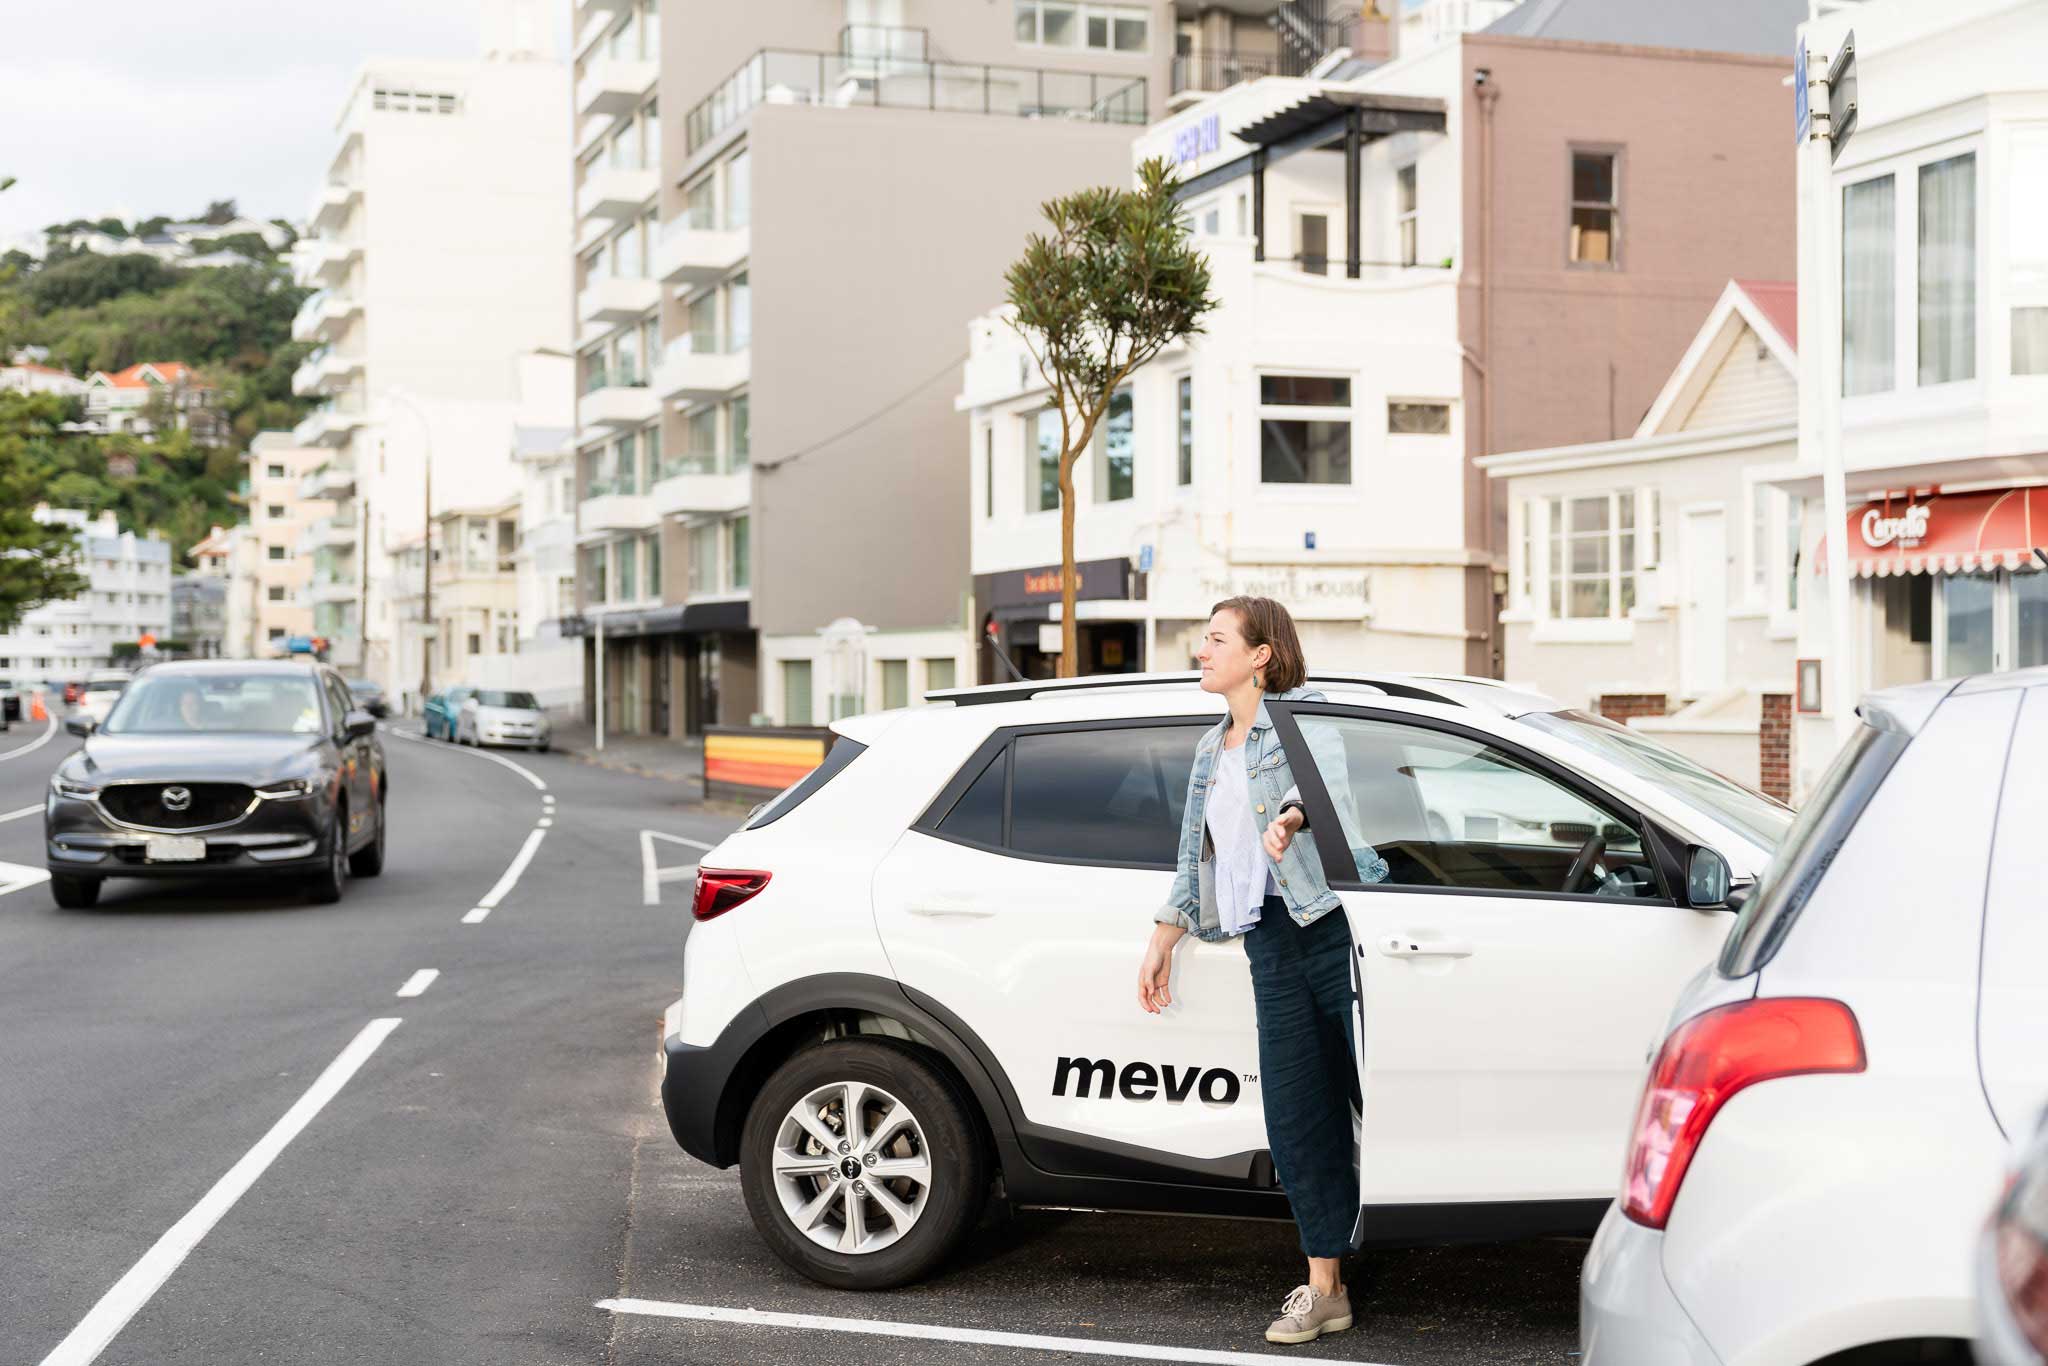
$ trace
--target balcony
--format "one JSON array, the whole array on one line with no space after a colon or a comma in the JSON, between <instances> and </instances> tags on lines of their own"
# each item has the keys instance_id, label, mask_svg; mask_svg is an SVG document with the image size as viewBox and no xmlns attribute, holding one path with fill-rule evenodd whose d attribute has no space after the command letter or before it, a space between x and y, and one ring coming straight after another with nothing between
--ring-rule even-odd
<instances>
[{"instance_id":1,"label":"balcony","mask_svg":"<svg viewBox=\"0 0 2048 1366\"><path fill-rule=\"evenodd\" d=\"M618 486L608 481L592 480L578 509L578 536L593 536L609 533L648 530L658 525L653 499L644 493L611 491Z\"/></svg>"},{"instance_id":2,"label":"balcony","mask_svg":"<svg viewBox=\"0 0 2048 1366\"><path fill-rule=\"evenodd\" d=\"M642 381L614 383L599 374L577 402L577 422L580 430L602 427L638 426L659 416L661 403L659 396Z\"/></svg>"},{"instance_id":3,"label":"balcony","mask_svg":"<svg viewBox=\"0 0 2048 1366\"><path fill-rule=\"evenodd\" d=\"M662 283L679 287L697 286L722 279L747 258L750 250L750 230L746 227L719 229L697 221L692 215L686 214L663 225L655 251L653 272Z\"/></svg>"},{"instance_id":4,"label":"balcony","mask_svg":"<svg viewBox=\"0 0 2048 1366\"><path fill-rule=\"evenodd\" d=\"M336 340L346 321L361 311L361 303L349 295L331 290L323 290L310 295L303 303L292 324L291 336L295 341Z\"/></svg>"},{"instance_id":5,"label":"balcony","mask_svg":"<svg viewBox=\"0 0 2048 1366\"><path fill-rule=\"evenodd\" d=\"M589 16L597 14L614 15L629 10L632 6L634 0L575 0L575 14L579 23L587 20Z\"/></svg>"},{"instance_id":6,"label":"balcony","mask_svg":"<svg viewBox=\"0 0 2048 1366\"><path fill-rule=\"evenodd\" d=\"M327 394L345 386L362 372L364 362L359 355L339 353L330 346L320 348L307 357L294 372L292 382L293 392L301 396L313 396Z\"/></svg>"},{"instance_id":7,"label":"balcony","mask_svg":"<svg viewBox=\"0 0 2048 1366\"><path fill-rule=\"evenodd\" d=\"M632 112L643 102L658 78L660 65L656 61L615 58L604 58L589 63L575 88L575 109L580 116L615 116Z\"/></svg>"},{"instance_id":8,"label":"balcony","mask_svg":"<svg viewBox=\"0 0 2048 1366\"><path fill-rule=\"evenodd\" d=\"M352 493L355 483L355 473L352 460L334 459L308 474L299 484L298 492L301 499L322 500L343 498Z\"/></svg>"},{"instance_id":9,"label":"balcony","mask_svg":"<svg viewBox=\"0 0 2048 1366\"><path fill-rule=\"evenodd\" d=\"M751 471L747 465L732 467L716 455L686 455L663 462L651 491L653 509L658 518L683 513L725 513L745 509L751 503Z\"/></svg>"},{"instance_id":10,"label":"balcony","mask_svg":"<svg viewBox=\"0 0 2048 1366\"><path fill-rule=\"evenodd\" d=\"M311 236L300 241L296 246L297 265L302 279L328 285L338 285L344 283L353 264L363 254L360 241Z\"/></svg>"},{"instance_id":11,"label":"balcony","mask_svg":"<svg viewBox=\"0 0 2048 1366\"><path fill-rule=\"evenodd\" d=\"M594 218L612 220L637 217L658 192L658 172L652 169L596 167L592 169L577 193L576 212L580 221Z\"/></svg>"},{"instance_id":12,"label":"balcony","mask_svg":"<svg viewBox=\"0 0 2048 1366\"><path fill-rule=\"evenodd\" d=\"M685 116L687 149L692 155L741 122L756 105L766 103L911 109L1033 118L1052 118L1143 126L1148 120L1146 79L1090 72L931 61L855 49L852 54L770 49L757 53Z\"/></svg>"},{"instance_id":13,"label":"balcony","mask_svg":"<svg viewBox=\"0 0 2048 1366\"><path fill-rule=\"evenodd\" d=\"M300 536L297 548L301 554L324 550L333 551L355 546L358 536L359 522L353 509L319 519L309 524Z\"/></svg>"},{"instance_id":14,"label":"balcony","mask_svg":"<svg viewBox=\"0 0 2048 1366\"><path fill-rule=\"evenodd\" d=\"M613 325L635 321L659 305L661 294L661 285L651 278L614 278L592 280L578 295L577 314L579 323Z\"/></svg>"},{"instance_id":15,"label":"balcony","mask_svg":"<svg viewBox=\"0 0 2048 1366\"><path fill-rule=\"evenodd\" d=\"M293 429L295 443L302 447L343 445L367 421L360 399L350 397L336 400L316 409Z\"/></svg>"},{"instance_id":16,"label":"balcony","mask_svg":"<svg viewBox=\"0 0 2048 1366\"><path fill-rule=\"evenodd\" d=\"M1241 56L1233 52L1198 52L1174 55L1171 66L1169 108L1179 108L1243 82L1281 73L1281 60L1277 55L1263 54Z\"/></svg>"},{"instance_id":17,"label":"balcony","mask_svg":"<svg viewBox=\"0 0 2048 1366\"><path fill-rule=\"evenodd\" d=\"M747 338L730 339L711 334L687 334L669 341L655 375L655 389L663 402L678 403L697 402L727 397L746 385L750 376L750 355Z\"/></svg>"},{"instance_id":18,"label":"balcony","mask_svg":"<svg viewBox=\"0 0 2048 1366\"><path fill-rule=\"evenodd\" d=\"M319 233L338 230L345 225L350 210L362 193L360 185L354 182L330 183L320 187L315 193L308 216L310 232Z\"/></svg>"}]
</instances>

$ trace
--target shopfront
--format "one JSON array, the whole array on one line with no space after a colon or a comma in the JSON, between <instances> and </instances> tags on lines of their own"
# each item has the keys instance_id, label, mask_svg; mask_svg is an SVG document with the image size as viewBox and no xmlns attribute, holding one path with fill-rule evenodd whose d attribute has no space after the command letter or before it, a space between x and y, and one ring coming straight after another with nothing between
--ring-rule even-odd
<instances>
[{"instance_id":1,"label":"shopfront","mask_svg":"<svg viewBox=\"0 0 2048 1366\"><path fill-rule=\"evenodd\" d=\"M1845 521L1850 574L1855 578L1852 618L1865 645L1859 691L1931 679L2048 665L2048 566L2035 547L2048 548L2048 487L2021 487L1953 493L1901 494L1853 504ZM1823 537L1813 552L1814 570L1824 581L1828 551ZM1825 610L1825 594L1809 594L1810 609Z\"/></svg>"},{"instance_id":2,"label":"shopfront","mask_svg":"<svg viewBox=\"0 0 2048 1366\"><path fill-rule=\"evenodd\" d=\"M1013 676L992 654L999 649L1025 678L1054 678L1058 665L1058 608L1062 598L1060 565L1053 565L980 575L973 580L982 637L994 643L978 650L977 678L983 683L1010 682ZM1133 573L1128 557L1116 557L1078 562L1076 627L1079 674L1142 672L1146 668L1145 575Z\"/></svg>"},{"instance_id":3,"label":"shopfront","mask_svg":"<svg viewBox=\"0 0 2048 1366\"><path fill-rule=\"evenodd\" d=\"M700 733L707 724L746 724L752 717L756 684L756 637L750 625L746 600L624 609L563 619L562 634L586 639L584 697L604 696L606 729L612 733L678 737ZM595 719L594 707L586 706L586 719Z\"/></svg>"}]
</instances>

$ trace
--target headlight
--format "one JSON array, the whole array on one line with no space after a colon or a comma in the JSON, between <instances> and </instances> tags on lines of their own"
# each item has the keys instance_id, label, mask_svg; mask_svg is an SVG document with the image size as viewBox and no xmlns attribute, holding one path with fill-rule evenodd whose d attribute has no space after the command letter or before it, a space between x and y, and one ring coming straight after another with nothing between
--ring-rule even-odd
<instances>
[{"instance_id":1,"label":"headlight","mask_svg":"<svg viewBox=\"0 0 2048 1366\"><path fill-rule=\"evenodd\" d=\"M100 791L97 785L66 778L59 774L53 774L50 783L51 790L59 796L84 800L90 800L96 798Z\"/></svg>"},{"instance_id":2,"label":"headlight","mask_svg":"<svg viewBox=\"0 0 2048 1366\"><path fill-rule=\"evenodd\" d=\"M312 795L317 789L316 780L309 778L300 778L268 785L257 789L256 794L259 798L270 800L281 800L302 798Z\"/></svg>"}]
</instances>

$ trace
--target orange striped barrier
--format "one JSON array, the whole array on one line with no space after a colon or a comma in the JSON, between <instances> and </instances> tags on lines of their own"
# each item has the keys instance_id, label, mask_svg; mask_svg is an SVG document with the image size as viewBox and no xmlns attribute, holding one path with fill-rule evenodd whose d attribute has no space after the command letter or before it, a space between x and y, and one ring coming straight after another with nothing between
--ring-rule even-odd
<instances>
[{"instance_id":1,"label":"orange striped barrier","mask_svg":"<svg viewBox=\"0 0 2048 1366\"><path fill-rule=\"evenodd\" d=\"M811 728L706 727L704 738L704 792L706 799L720 797L754 801L772 795L801 780L822 762L832 737L828 730Z\"/></svg>"}]
</instances>

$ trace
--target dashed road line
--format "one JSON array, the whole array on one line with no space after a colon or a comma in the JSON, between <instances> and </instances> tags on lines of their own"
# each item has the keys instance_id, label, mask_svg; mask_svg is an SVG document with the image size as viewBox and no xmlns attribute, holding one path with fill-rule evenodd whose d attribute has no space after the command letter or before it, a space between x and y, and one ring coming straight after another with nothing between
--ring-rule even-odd
<instances>
[{"instance_id":1,"label":"dashed road line","mask_svg":"<svg viewBox=\"0 0 2048 1366\"><path fill-rule=\"evenodd\" d=\"M413 973L395 994L401 998L409 998L421 996L439 976L439 969L420 969Z\"/></svg>"},{"instance_id":2,"label":"dashed road line","mask_svg":"<svg viewBox=\"0 0 2048 1366\"><path fill-rule=\"evenodd\" d=\"M270 1130L110 1288L65 1339L42 1360L42 1366L85 1366L96 1359L141 1308L153 1297L192 1250L352 1077L401 1022L399 1017L376 1018L366 1025Z\"/></svg>"},{"instance_id":3,"label":"dashed road line","mask_svg":"<svg viewBox=\"0 0 2048 1366\"><path fill-rule=\"evenodd\" d=\"M1021 1333L941 1325L754 1310L628 1298L599 1300L595 1306L613 1313L733 1324L748 1327L775 1328L973 1344L1076 1355L1199 1364L1203 1366L1267 1366L1286 1355L1191 1348L1167 1345ZM1356 1359L1315 1358L1332 1366L1385 1366Z\"/></svg>"}]
</instances>

